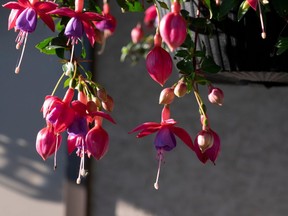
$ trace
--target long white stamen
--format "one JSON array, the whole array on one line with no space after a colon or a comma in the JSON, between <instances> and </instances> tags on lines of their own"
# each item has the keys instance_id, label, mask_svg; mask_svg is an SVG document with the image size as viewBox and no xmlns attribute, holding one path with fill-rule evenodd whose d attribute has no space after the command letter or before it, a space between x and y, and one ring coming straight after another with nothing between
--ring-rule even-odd
<instances>
[{"instance_id":1,"label":"long white stamen","mask_svg":"<svg viewBox=\"0 0 288 216\"><path fill-rule=\"evenodd\" d=\"M74 51L74 45L73 43L72 47L70 59L70 63L72 63L73 59Z\"/></svg>"},{"instance_id":2,"label":"long white stamen","mask_svg":"<svg viewBox=\"0 0 288 216\"><path fill-rule=\"evenodd\" d=\"M159 179L161 168L162 161L163 159L163 153L161 149L158 153L159 159L158 164L158 168L157 173L156 180L154 184L154 187L157 191L159 188L159 183L158 185Z\"/></svg>"},{"instance_id":3,"label":"long white stamen","mask_svg":"<svg viewBox=\"0 0 288 216\"><path fill-rule=\"evenodd\" d=\"M25 37L24 38L24 41L23 46L20 57L19 61L15 69L15 73L18 74L20 71L20 67L23 57L25 49L28 36L28 32L23 32L23 36L21 32L20 31L19 35L20 33L19 37L21 37L16 40L20 40L19 41L16 46L16 48L20 48L20 46L22 42L21 38Z\"/></svg>"},{"instance_id":4,"label":"long white stamen","mask_svg":"<svg viewBox=\"0 0 288 216\"><path fill-rule=\"evenodd\" d=\"M79 172L78 177L76 181L77 184L80 184L81 183L81 179L82 177L86 177L88 173L88 172L85 171L85 156L84 145L83 143L80 155L81 159L80 160Z\"/></svg>"},{"instance_id":5,"label":"long white stamen","mask_svg":"<svg viewBox=\"0 0 288 216\"><path fill-rule=\"evenodd\" d=\"M262 30L261 36L264 40L266 38L266 34L265 29L263 18L261 6L260 1L258 0L258 4L260 17L261 28Z\"/></svg>"},{"instance_id":6,"label":"long white stamen","mask_svg":"<svg viewBox=\"0 0 288 216\"><path fill-rule=\"evenodd\" d=\"M58 136L59 136L57 133L56 144L55 148L54 161L54 170L56 170L57 166L57 157L58 143L58 139L59 141Z\"/></svg>"}]
</instances>

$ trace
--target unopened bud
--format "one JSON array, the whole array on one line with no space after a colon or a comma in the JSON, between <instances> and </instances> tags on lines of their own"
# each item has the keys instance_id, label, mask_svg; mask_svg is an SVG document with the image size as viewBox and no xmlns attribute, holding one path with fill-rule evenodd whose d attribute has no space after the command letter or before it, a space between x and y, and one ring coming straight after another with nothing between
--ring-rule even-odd
<instances>
[{"instance_id":1,"label":"unopened bud","mask_svg":"<svg viewBox=\"0 0 288 216\"><path fill-rule=\"evenodd\" d=\"M78 91L78 97L77 97L80 102L86 105L87 103L87 97L84 92L85 91Z\"/></svg>"},{"instance_id":2,"label":"unopened bud","mask_svg":"<svg viewBox=\"0 0 288 216\"><path fill-rule=\"evenodd\" d=\"M136 27L133 28L131 32L131 36L132 42L136 44L137 43L138 43L142 40L144 33L142 27L140 23L138 23Z\"/></svg>"},{"instance_id":3,"label":"unopened bud","mask_svg":"<svg viewBox=\"0 0 288 216\"><path fill-rule=\"evenodd\" d=\"M212 147L214 142L214 138L212 133L206 130L202 130L198 135L197 137L197 141L200 149L203 154L207 149L208 149Z\"/></svg>"},{"instance_id":4,"label":"unopened bud","mask_svg":"<svg viewBox=\"0 0 288 216\"><path fill-rule=\"evenodd\" d=\"M87 102L87 110L89 114L93 113L99 110L98 109L96 102L95 104L95 102L90 100L90 101Z\"/></svg>"},{"instance_id":5,"label":"unopened bud","mask_svg":"<svg viewBox=\"0 0 288 216\"><path fill-rule=\"evenodd\" d=\"M178 97L183 97L187 92L187 87L186 83L185 83L181 81L179 82L178 82L174 89L174 94Z\"/></svg>"},{"instance_id":6,"label":"unopened bud","mask_svg":"<svg viewBox=\"0 0 288 216\"><path fill-rule=\"evenodd\" d=\"M102 101L102 106L106 111L111 112L113 111L114 107L114 103L113 98L109 95L107 95L107 99L104 103L104 101Z\"/></svg>"},{"instance_id":7,"label":"unopened bud","mask_svg":"<svg viewBox=\"0 0 288 216\"><path fill-rule=\"evenodd\" d=\"M173 102L174 98L175 97L174 92L172 88L166 88L162 90L160 94L159 100L159 104L171 104Z\"/></svg>"},{"instance_id":8,"label":"unopened bud","mask_svg":"<svg viewBox=\"0 0 288 216\"><path fill-rule=\"evenodd\" d=\"M105 89L103 88L99 88L97 91L97 96L101 101L106 102L107 100L107 93Z\"/></svg>"},{"instance_id":9,"label":"unopened bud","mask_svg":"<svg viewBox=\"0 0 288 216\"><path fill-rule=\"evenodd\" d=\"M224 98L224 94L222 90L220 88L210 87L209 89L209 93L208 98L211 103L220 105L221 106L222 106Z\"/></svg>"}]
</instances>

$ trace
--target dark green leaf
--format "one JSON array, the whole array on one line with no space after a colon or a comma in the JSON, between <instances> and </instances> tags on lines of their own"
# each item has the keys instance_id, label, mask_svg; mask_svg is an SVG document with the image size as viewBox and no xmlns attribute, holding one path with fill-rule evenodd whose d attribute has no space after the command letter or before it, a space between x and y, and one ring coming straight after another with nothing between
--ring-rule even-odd
<instances>
[{"instance_id":1,"label":"dark green leaf","mask_svg":"<svg viewBox=\"0 0 288 216\"><path fill-rule=\"evenodd\" d=\"M211 7L210 0L203 0L204 3L208 9L210 14L210 19L211 19L213 15Z\"/></svg>"},{"instance_id":2,"label":"dark green leaf","mask_svg":"<svg viewBox=\"0 0 288 216\"><path fill-rule=\"evenodd\" d=\"M88 80L92 80L92 72L90 71L85 71L86 76Z\"/></svg>"},{"instance_id":3,"label":"dark green leaf","mask_svg":"<svg viewBox=\"0 0 288 216\"><path fill-rule=\"evenodd\" d=\"M157 0L157 1L162 8L169 10L169 8L165 2Z\"/></svg>"},{"instance_id":4,"label":"dark green leaf","mask_svg":"<svg viewBox=\"0 0 288 216\"><path fill-rule=\"evenodd\" d=\"M201 64L201 68L204 72L209 73L219 73L217 72L221 71L221 67L215 63L212 57L210 56L208 56L204 58Z\"/></svg>"},{"instance_id":5,"label":"dark green leaf","mask_svg":"<svg viewBox=\"0 0 288 216\"><path fill-rule=\"evenodd\" d=\"M276 54L279 55L280 55L286 51L287 51L288 47L288 37L281 37L277 42L275 46L279 49L277 50Z\"/></svg>"},{"instance_id":6,"label":"dark green leaf","mask_svg":"<svg viewBox=\"0 0 288 216\"><path fill-rule=\"evenodd\" d=\"M182 71L186 73L187 74L189 74L193 72L194 71L193 62L192 64L192 59L186 60L185 59L180 61L176 64L176 66L177 68Z\"/></svg>"},{"instance_id":7,"label":"dark green leaf","mask_svg":"<svg viewBox=\"0 0 288 216\"><path fill-rule=\"evenodd\" d=\"M178 50L177 52L176 50L175 56L178 57L184 57L184 58L189 56L191 54L186 50Z\"/></svg>"},{"instance_id":8,"label":"dark green leaf","mask_svg":"<svg viewBox=\"0 0 288 216\"><path fill-rule=\"evenodd\" d=\"M198 84L205 85L209 83L209 82L205 77L201 76L195 76L195 80Z\"/></svg>"},{"instance_id":9,"label":"dark green leaf","mask_svg":"<svg viewBox=\"0 0 288 216\"><path fill-rule=\"evenodd\" d=\"M208 35L212 34L213 30L213 26L209 19L203 18L196 18L190 17L189 20L189 29L191 29L191 30L199 33Z\"/></svg>"},{"instance_id":10,"label":"dark green leaf","mask_svg":"<svg viewBox=\"0 0 288 216\"><path fill-rule=\"evenodd\" d=\"M218 20L220 20L228 14L231 10L232 9L238 5L239 1L240 0L226 0L222 1L222 2L220 6L219 11L219 12L217 16Z\"/></svg>"},{"instance_id":11,"label":"dark green leaf","mask_svg":"<svg viewBox=\"0 0 288 216\"><path fill-rule=\"evenodd\" d=\"M186 48L189 49L193 49L195 46L193 41L190 35L188 33L184 42L180 47Z\"/></svg>"}]
</instances>

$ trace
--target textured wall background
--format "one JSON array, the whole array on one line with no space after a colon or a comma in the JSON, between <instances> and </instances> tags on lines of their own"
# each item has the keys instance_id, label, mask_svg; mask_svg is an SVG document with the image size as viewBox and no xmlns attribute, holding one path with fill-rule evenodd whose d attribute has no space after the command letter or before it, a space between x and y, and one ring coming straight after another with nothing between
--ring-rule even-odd
<instances>
[{"instance_id":1,"label":"textured wall background","mask_svg":"<svg viewBox=\"0 0 288 216\"><path fill-rule=\"evenodd\" d=\"M114 37L109 39L104 55L98 57L97 63L98 69L98 78L106 87L109 93L114 96L116 107L112 115L118 123L116 126L109 123L105 124L105 128L109 131L111 140L109 153L100 161L94 163L94 183L92 203L93 209L93 215L118 216L173 216L177 215L188 216L253 216L257 215L266 216L282 216L287 214L288 208L288 193L287 170L288 154L287 137L288 127L286 111L288 102L287 93L287 88L275 88L267 89L262 86L219 86L225 91L225 102L223 107L208 105L208 113L211 119L211 126L220 135L222 143L222 150L215 166L210 163L204 165L199 162L195 154L179 141L176 149L165 155L165 163L162 168L159 191L154 190L153 185L156 175L157 165L156 154L153 144L154 135L139 140L132 135L126 133L139 124L148 121L160 121L161 106L157 104L161 89L148 75L145 69L144 62L134 67L130 67L127 63L119 63L121 47L127 43L131 28L137 23L138 19L137 15L125 14L119 22L119 27ZM181 100L176 100L172 106L172 117L194 137L200 129L196 104L192 94ZM205 88L202 94L205 101L207 92ZM118 11L114 11L117 17Z\"/></svg>"}]
</instances>

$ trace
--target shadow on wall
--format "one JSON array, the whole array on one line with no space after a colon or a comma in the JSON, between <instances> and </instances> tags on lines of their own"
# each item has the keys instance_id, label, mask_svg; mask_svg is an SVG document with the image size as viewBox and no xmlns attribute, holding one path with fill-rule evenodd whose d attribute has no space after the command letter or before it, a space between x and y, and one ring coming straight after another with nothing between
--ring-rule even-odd
<instances>
[{"instance_id":1,"label":"shadow on wall","mask_svg":"<svg viewBox=\"0 0 288 216\"><path fill-rule=\"evenodd\" d=\"M64 170L66 164L65 144L61 147L58 156L58 168L54 173L53 168L53 159L48 158L45 162L37 153L35 147L35 143L37 132L45 126L45 121L42 117L40 110L46 95L51 94L55 84L62 73L61 69L61 65L56 58L41 54L34 46L42 40L43 36L48 37L54 34L44 25L42 21L38 22L36 31L29 35L20 73L16 76L14 72L17 60L20 56L21 51L15 49L15 39L17 35L13 30L7 32L7 24L10 10L0 7L1 17L0 21L2 28L0 28L1 39L0 48L1 52L0 65L0 84L1 96L0 119L1 123L0 128L0 187L2 187L9 193L14 191L22 195L40 199L58 202L63 199L63 181L66 174ZM14 201L4 198L0 201L5 205ZM57 93L61 98L64 94L61 86Z\"/></svg>"},{"instance_id":2,"label":"shadow on wall","mask_svg":"<svg viewBox=\"0 0 288 216\"><path fill-rule=\"evenodd\" d=\"M40 199L47 199L53 201L60 201L62 198L62 191L58 190L63 182L55 172L58 172L62 173L63 171L62 165L59 170L53 171L53 165L51 160L44 163L40 157L35 152L35 143L30 143L26 140L21 138L12 138L7 136L3 134L0 134L0 185L8 189L13 190L24 195L29 196ZM62 161L57 161L60 163Z\"/></svg>"}]
</instances>

